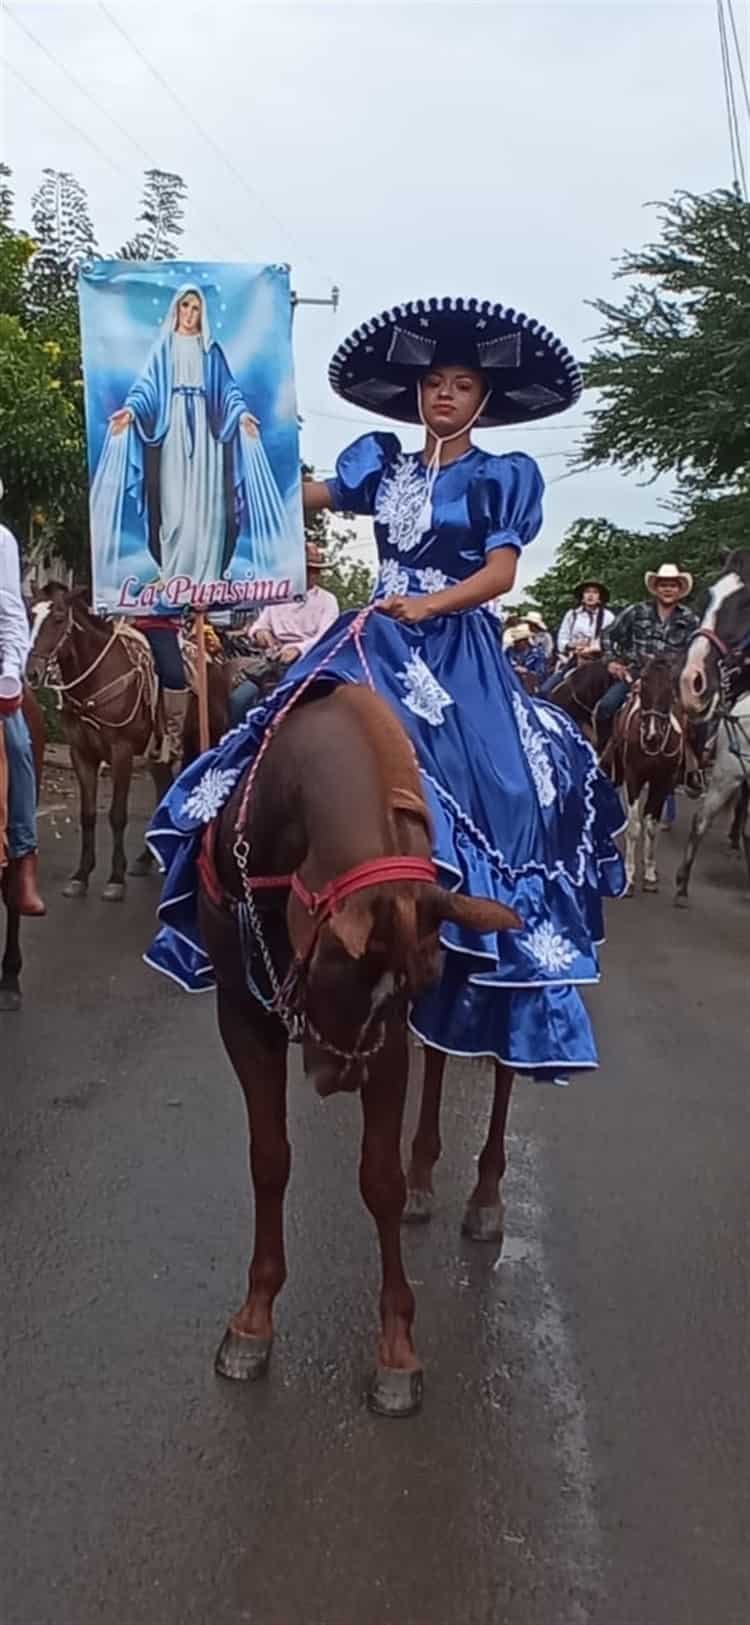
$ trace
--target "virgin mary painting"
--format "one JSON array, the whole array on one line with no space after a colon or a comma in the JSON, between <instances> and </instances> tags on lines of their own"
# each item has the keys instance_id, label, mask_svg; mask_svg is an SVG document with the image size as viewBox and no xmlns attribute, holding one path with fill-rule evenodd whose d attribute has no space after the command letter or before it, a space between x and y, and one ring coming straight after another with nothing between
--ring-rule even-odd
<instances>
[{"instance_id":1,"label":"virgin mary painting","mask_svg":"<svg viewBox=\"0 0 750 1625\"><path fill-rule=\"evenodd\" d=\"M268 570L288 532L285 507L262 443L260 427L237 383L221 346L211 338L208 310L203 292L186 283L174 295L153 349L120 408L110 418L108 432L92 485L92 525L105 569L115 569L119 557L125 504L131 499L145 527L146 542L163 580L181 574L196 582L216 581L227 574L240 534L247 536L249 554L257 571Z\"/></svg>"}]
</instances>

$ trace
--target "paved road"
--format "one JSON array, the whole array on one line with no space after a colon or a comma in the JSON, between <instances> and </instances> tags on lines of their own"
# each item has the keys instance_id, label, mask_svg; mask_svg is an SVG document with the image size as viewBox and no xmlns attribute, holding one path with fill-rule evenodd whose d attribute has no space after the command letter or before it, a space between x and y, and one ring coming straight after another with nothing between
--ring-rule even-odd
<instances>
[{"instance_id":1,"label":"paved road","mask_svg":"<svg viewBox=\"0 0 750 1625\"><path fill-rule=\"evenodd\" d=\"M1 1615L6 1625L590 1625L743 1625L749 1615L747 1051L749 911L737 869L716 840L703 859L690 914L672 911L668 894L612 906L605 984L591 995L604 1058L601 1072L566 1091L520 1086L513 1109L508 1233L503 1261L459 1239L459 1214L481 1136L487 1085L480 1067L455 1067L446 1116L440 1217L406 1241L428 1381L424 1415L400 1426L371 1419L361 1401L375 1326L376 1246L356 1192L357 1103L343 1098L320 1104L295 1073L291 1108L295 1161L289 1204L290 1280L282 1301L271 1379L251 1391L217 1382L210 1362L228 1310L241 1296L250 1226L241 1099L214 1033L211 997L190 999L140 966L155 894L149 883L132 883L126 906L63 903L58 890L71 858L72 828L46 820L44 868L52 915L27 931L26 1009L0 1028L0 1173L5 1264ZM675 846L664 840L663 869L672 874Z\"/></svg>"}]
</instances>

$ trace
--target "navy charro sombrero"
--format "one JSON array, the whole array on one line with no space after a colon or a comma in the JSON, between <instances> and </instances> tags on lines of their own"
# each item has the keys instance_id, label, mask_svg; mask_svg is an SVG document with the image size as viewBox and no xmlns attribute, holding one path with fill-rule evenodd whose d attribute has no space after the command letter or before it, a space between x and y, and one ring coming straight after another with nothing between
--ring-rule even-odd
<instances>
[{"instance_id":1,"label":"navy charro sombrero","mask_svg":"<svg viewBox=\"0 0 750 1625\"><path fill-rule=\"evenodd\" d=\"M483 373L490 395L478 423L486 428L532 421L564 411L579 399L583 385L579 366L562 342L548 329L525 314L487 301L434 298L407 302L362 324L339 346L330 363L329 380L334 391L351 403L400 422L419 423L418 381L434 366L468 366Z\"/></svg>"}]
</instances>

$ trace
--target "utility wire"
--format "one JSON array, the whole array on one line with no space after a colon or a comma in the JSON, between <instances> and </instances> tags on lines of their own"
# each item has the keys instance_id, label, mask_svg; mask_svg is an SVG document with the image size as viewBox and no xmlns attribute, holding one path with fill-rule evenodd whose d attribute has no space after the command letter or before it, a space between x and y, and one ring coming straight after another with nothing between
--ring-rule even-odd
<instances>
[{"instance_id":1,"label":"utility wire","mask_svg":"<svg viewBox=\"0 0 750 1625\"><path fill-rule=\"evenodd\" d=\"M154 168L161 169L162 165L134 135L111 114L109 110L92 95L86 86L47 46L15 13L12 9L6 7L7 13L11 20L33 43L68 79L82 96L103 116L107 118L120 135L125 137L131 144L148 162ZM225 232L226 228L206 213L205 218L215 231Z\"/></svg>"},{"instance_id":2,"label":"utility wire","mask_svg":"<svg viewBox=\"0 0 750 1625\"><path fill-rule=\"evenodd\" d=\"M208 145L225 165L253 203L263 209L285 236L289 236L288 228L262 196L249 186L244 175L224 149L198 120L189 106L185 103L162 73L150 60L104 2L104 0L97 0L98 6L113 28L117 31L178 109L197 131L202 141ZM310 263L317 263L307 255L302 255Z\"/></svg>"},{"instance_id":3,"label":"utility wire","mask_svg":"<svg viewBox=\"0 0 750 1625\"><path fill-rule=\"evenodd\" d=\"M66 125L98 155L106 163L117 172L125 175L130 179L129 173L122 165L112 158L75 123L67 115L62 112L26 79L24 75L8 61L4 59L6 69L23 85L25 89Z\"/></svg>"},{"instance_id":4,"label":"utility wire","mask_svg":"<svg viewBox=\"0 0 750 1625\"><path fill-rule=\"evenodd\" d=\"M726 22L723 0L717 0L717 16L719 31L725 101L727 116L734 181L743 198L747 199L747 186L738 117L737 112Z\"/></svg>"}]
</instances>

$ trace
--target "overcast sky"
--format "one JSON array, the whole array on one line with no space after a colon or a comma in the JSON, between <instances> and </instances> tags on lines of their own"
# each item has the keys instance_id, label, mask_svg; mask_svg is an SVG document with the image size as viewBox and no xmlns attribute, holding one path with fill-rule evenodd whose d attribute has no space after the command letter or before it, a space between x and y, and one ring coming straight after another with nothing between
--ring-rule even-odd
<instances>
[{"instance_id":1,"label":"overcast sky","mask_svg":"<svg viewBox=\"0 0 750 1625\"><path fill-rule=\"evenodd\" d=\"M289 260L300 296L325 296L334 281L341 286L340 311L301 309L296 318L295 349L304 456L324 473L350 438L378 422L343 405L326 384L329 355L347 332L376 311L412 297L449 294L501 300L541 319L584 360L597 320L584 301L614 294L613 260L657 231L646 203L681 187L701 192L731 181L714 0L644 4L627 0L419 3L257 4L250 0L106 6L185 107L180 110L95 0L4 5L2 55L26 83L6 74L2 152L15 172L18 222L23 225L43 165L71 170L87 188L101 248L111 251L132 231L144 168L150 163L180 172L190 187L183 256L202 259ZM546 429L499 431L481 437L490 450L525 449L538 456L548 485L545 530L523 559L522 585L546 568L567 525L579 515L605 515L620 525L644 527L659 519L659 487L643 487L609 469L560 480L584 414L584 402ZM67 68L121 127L121 131L70 82ZM46 57L17 24L30 28L51 55ZM747 4L735 1L740 22L747 18ZM405 445L417 444L414 430L404 429Z\"/></svg>"}]
</instances>

